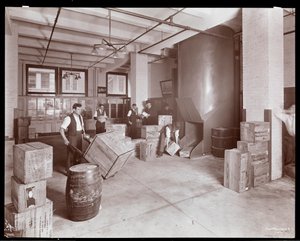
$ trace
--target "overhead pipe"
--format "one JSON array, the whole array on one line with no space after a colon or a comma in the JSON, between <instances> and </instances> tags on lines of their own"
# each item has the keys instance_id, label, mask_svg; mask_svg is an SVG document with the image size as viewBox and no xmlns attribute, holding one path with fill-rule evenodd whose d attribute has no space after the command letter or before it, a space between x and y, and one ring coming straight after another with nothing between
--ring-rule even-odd
<instances>
[{"instance_id":1,"label":"overhead pipe","mask_svg":"<svg viewBox=\"0 0 300 241\"><path fill-rule=\"evenodd\" d=\"M123 48L130 44L144 35L151 31L163 23L159 23L147 30L146 31L135 38L129 41L129 42L122 46L118 49L115 51L117 52ZM101 59L92 65L88 67L88 69L92 67L103 60L113 55L114 53L113 51L112 53L105 57ZM184 8L180 10L166 18L165 20L167 20L171 18L183 10ZM106 8L109 10L111 10L111 8Z\"/></svg>"},{"instance_id":2,"label":"overhead pipe","mask_svg":"<svg viewBox=\"0 0 300 241\"><path fill-rule=\"evenodd\" d=\"M56 18L55 19L55 20L51 33L48 43L45 54L43 59L42 64L44 64L45 59L49 48L52 37L57 21L60 14L61 8L59 8L57 14Z\"/></svg>"},{"instance_id":3,"label":"overhead pipe","mask_svg":"<svg viewBox=\"0 0 300 241\"><path fill-rule=\"evenodd\" d=\"M107 8L113 11L129 15L140 18L152 21L157 22L175 27L181 28L187 30L189 30L204 34L217 37L226 39L230 39L230 38L225 36L213 33L208 32L190 27L191 26L187 26L175 23L172 21L167 21L173 17L172 15L164 20L163 20L148 16L124 10L115 8ZM181 11L184 9L180 10ZM176 14L178 13L177 11Z\"/></svg>"}]
</instances>

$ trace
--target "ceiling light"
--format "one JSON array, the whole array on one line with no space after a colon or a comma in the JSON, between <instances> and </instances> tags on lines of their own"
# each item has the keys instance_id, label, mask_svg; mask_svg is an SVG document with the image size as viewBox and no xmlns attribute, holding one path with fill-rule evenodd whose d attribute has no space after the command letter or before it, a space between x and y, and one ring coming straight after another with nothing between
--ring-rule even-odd
<instances>
[{"instance_id":1,"label":"ceiling light","mask_svg":"<svg viewBox=\"0 0 300 241\"><path fill-rule=\"evenodd\" d=\"M127 50L126 47L127 43L112 43L111 40L111 10L108 10L109 18L109 38L108 40L104 39L103 38L100 44L94 44L93 48L91 52L92 55L97 55L101 54L105 55L108 54L107 51L114 51L113 58L117 58L117 52L122 52L122 54L127 54ZM121 46L120 48L116 46ZM121 45L124 45L122 46Z\"/></svg>"},{"instance_id":2,"label":"ceiling light","mask_svg":"<svg viewBox=\"0 0 300 241\"><path fill-rule=\"evenodd\" d=\"M80 73L78 72L73 72L72 63L72 52L71 54L71 70L69 73L68 71L64 73L64 76L63 74L62 78L67 79L68 79L72 76L74 76L75 81L76 80L81 79Z\"/></svg>"}]
</instances>

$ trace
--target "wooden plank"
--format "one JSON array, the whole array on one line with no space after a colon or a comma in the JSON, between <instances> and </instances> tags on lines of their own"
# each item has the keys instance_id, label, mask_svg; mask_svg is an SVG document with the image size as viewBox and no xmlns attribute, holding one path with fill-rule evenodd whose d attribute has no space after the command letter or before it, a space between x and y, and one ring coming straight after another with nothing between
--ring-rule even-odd
<instances>
[{"instance_id":1,"label":"wooden plank","mask_svg":"<svg viewBox=\"0 0 300 241\"><path fill-rule=\"evenodd\" d=\"M39 142L30 142L25 144L20 144L14 145L13 150L13 174L23 183L29 183L45 179L52 177L53 171L53 147L49 145Z\"/></svg>"},{"instance_id":2,"label":"wooden plank","mask_svg":"<svg viewBox=\"0 0 300 241\"><path fill-rule=\"evenodd\" d=\"M53 227L53 202L47 198L45 205L38 207L30 209L27 211L19 213L17 211L12 203L5 205L5 218L8 222L11 225L18 231L22 231L22 237L36 238L40 237L44 238L52 236Z\"/></svg>"},{"instance_id":3,"label":"wooden plank","mask_svg":"<svg viewBox=\"0 0 300 241\"><path fill-rule=\"evenodd\" d=\"M17 212L23 212L36 207L40 206L45 205L46 201L46 180L41 180L39 181L26 184L21 183L16 177L12 176L11 179L11 199Z\"/></svg>"}]
</instances>

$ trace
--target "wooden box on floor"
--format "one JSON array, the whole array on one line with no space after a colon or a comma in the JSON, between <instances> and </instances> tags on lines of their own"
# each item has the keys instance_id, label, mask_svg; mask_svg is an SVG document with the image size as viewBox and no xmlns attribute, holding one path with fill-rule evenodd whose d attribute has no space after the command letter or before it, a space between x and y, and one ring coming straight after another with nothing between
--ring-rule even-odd
<instances>
[{"instance_id":1,"label":"wooden box on floor","mask_svg":"<svg viewBox=\"0 0 300 241\"><path fill-rule=\"evenodd\" d=\"M269 180L269 176L270 164L268 161L262 160L258 160L260 161L253 161L251 164L251 186L254 187L255 187L268 182Z\"/></svg>"},{"instance_id":2,"label":"wooden box on floor","mask_svg":"<svg viewBox=\"0 0 300 241\"><path fill-rule=\"evenodd\" d=\"M49 145L39 142L28 142L30 143L20 144L14 145L13 150L13 174L24 184L46 179L52 176L53 172L53 147Z\"/></svg>"},{"instance_id":3,"label":"wooden box on floor","mask_svg":"<svg viewBox=\"0 0 300 241\"><path fill-rule=\"evenodd\" d=\"M135 146L132 144L128 144L125 138L121 139L116 136L114 130L113 132L109 132L98 134L96 135L91 143L83 155L86 160L91 163L98 164L100 168L100 172L104 179L114 175L116 173L124 166L130 155L134 153Z\"/></svg>"},{"instance_id":4,"label":"wooden box on floor","mask_svg":"<svg viewBox=\"0 0 300 241\"><path fill-rule=\"evenodd\" d=\"M237 148L243 152L247 152L247 151L251 153L251 154L255 154L264 153L268 151L268 141L256 142L238 141L237 144Z\"/></svg>"},{"instance_id":5,"label":"wooden box on floor","mask_svg":"<svg viewBox=\"0 0 300 241\"><path fill-rule=\"evenodd\" d=\"M22 231L22 237L26 237L35 238L43 237L44 238L52 236L53 210L53 202L47 198L45 205L27 210L28 211L18 213L13 204L14 203L10 203L5 206L5 218L8 222L8 223L14 227L16 231Z\"/></svg>"},{"instance_id":6,"label":"wooden box on floor","mask_svg":"<svg viewBox=\"0 0 300 241\"><path fill-rule=\"evenodd\" d=\"M139 138L137 139L133 139L131 140L134 145L135 149L135 157L139 158L140 156L140 143L146 140Z\"/></svg>"},{"instance_id":7,"label":"wooden box on floor","mask_svg":"<svg viewBox=\"0 0 300 241\"><path fill-rule=\"evenodd\" d=\"M179 151L179 156L182 157L190 157L190 154L194 147L187 146L185 147Z\"/></svg>"},{"instance_id":8,"label":"wooden box on floor","mask_svg":"<svg viewBox=\"0 0 300 241\"><path fill-rule=\"evenodd\" d=\"M19 181L16 177L12 176L11 179L11 200L15 207L17 212L23 212L36 207L44 205L46 202L46 180L43 180L27 184L24 184Z\"/></svg>"},{"instance_id":9,"label":"wooden box on floor","mask_svg":"<svg viewBox=\"0 0 300 241\"><path fill-rule=\"evenodd\" d=\"M156 158L159 142L159 139L152 139L154 140L149 140L141 142L140 145L140 160L146 161L153 160L155 158Z\"/></svg>"},{"instance_id":10,"label":"wooden box on floor","mask_svg":"<svg viewBox=\"0 0 300 241\"><path fill-rule=\"evenodd\" d=\"M251 187L250 184L250 173L251 169L249 157L249 153L248 152L244 152L244 153L239 150L235 148L229 150L225 150L224 167L224 186L228 188L237 192L243 192L247 190Z\"/></svg>"},{"instance_id":11,"label":"wooden box on floor","mask_svg":"<svg viewBox=\"0 0 300 241\"><path fill-rule=\"evenodd\" d=\"M242 122L240 123L240 127L241 141L254 142L269 141L270 139L270 123L268 122L255 121L251 122Z\"/></svg>"},{"instance_id":12,"label":"wooden box on floor","mask_svg":"<svg viewBox=\"0 0 300 241\"><path fill-rule=\"evenodd\" d=\"M165 150L166 150L166 152L172 156L173 156L177 153L180 148L180 147L177 143L173 142L171 142Z\"/></svg>"}]
</instances>

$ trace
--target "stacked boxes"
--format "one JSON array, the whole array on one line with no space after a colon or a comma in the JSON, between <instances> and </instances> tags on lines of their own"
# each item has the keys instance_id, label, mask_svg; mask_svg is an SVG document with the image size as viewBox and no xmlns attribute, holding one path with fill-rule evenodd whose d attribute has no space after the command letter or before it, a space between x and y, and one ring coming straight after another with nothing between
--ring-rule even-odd
<instances>
[{"instance_id":1,"label":"stacked boxes","mask_svg":"<svg viewBox=\"0 0 300 241\"><path fill-rule=\"evenodd\" d=\"M270 122L262 122L255 121L251 122L241 122L240 126L241 140L237 142L237 149L225 150L224 177L224 186L229 188L238 192L247 190L249 188L258 186L269 181L270 173L270 166L268 154L268 142L270 139ZM248 168L236 168L236 166L243 166ZM230 181L235 182L235 184L230 186ZM242 181L248 185L240 183ZM239 175L239 179L235 177Z\"/></svg>"},{"instance_id":2,"label":"stacked boxes","mask_svg":"<svg viewBox=\"0 0 300 241\"><path fill-rule=\"evenodd\" d=\"M106 127L105 127L107 132L115 131L113 132L121 137L125 137L126 131L126 124L114 124L106 123Z\"/></svg>"},{"instance_id":3,"label":"stacked boxes","mask_svg":"<svg viewBox=\"0 0 300 241\"><path fill-rule=\"evenodd\" d=\"M158 115L158 120L159 130L160 130L165 126L169 124L172 124L172 115Z\"/></svg>"},{"instance_id":4,"label":"stacked boxes","mask_svg":"<svg viewBox=\"0 0 300 241\"><path fill-rule=\"evenodd\" d=\"M159 146L159 142L160 132L161 127L158 125L143 125L141 129L141 136L145 141L140 143L140 159L146 161L147 161L151 159L156 158L157 151Z\"/></svg>"},{"instance_id":5,"label":"stacked boxes","mask_svg":"<svg viewBox=\"0 0 300 241\"><path fill-rule=\"evenodd\" d=\"M46 179L52 176L53 168L53 150L52 146L39 142L32 142L30 143L14 145L13 148L13 173L15 175L11 177L11 193L12 203L5 205L5 217L10 225L11 225L18 231L22 231L22 237L51 237L52 233L53 202L46 198Z\"/></svg>"}]
</instances>

